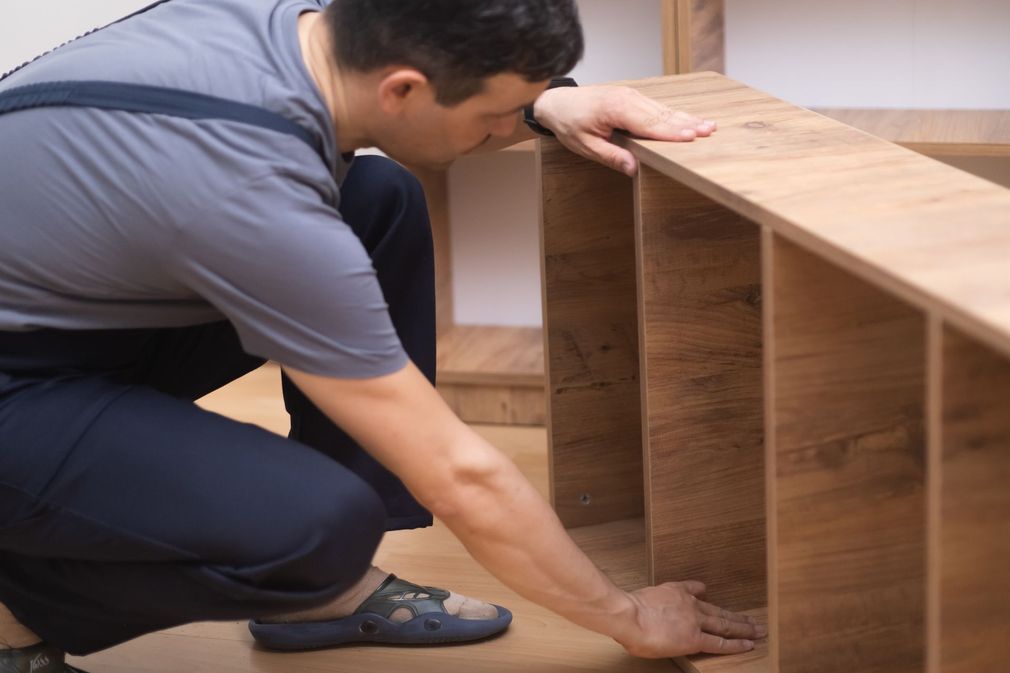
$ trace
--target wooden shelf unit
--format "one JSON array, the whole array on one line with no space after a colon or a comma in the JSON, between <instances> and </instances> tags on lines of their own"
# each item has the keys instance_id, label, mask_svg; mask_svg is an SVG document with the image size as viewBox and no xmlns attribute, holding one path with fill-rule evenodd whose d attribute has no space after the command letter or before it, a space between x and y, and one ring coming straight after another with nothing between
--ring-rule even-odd
<instances>
[{"instance_id":1,"label":"wooden shelf unit","mask_svg":"<svg viewBox=\"0 0 1010 673\"><path fill-rule=\"evenodd\" d=\"M592 548L618 548L648 583L694 578L707 582L711 601L735 610L767 610L771 632L767 651L742 658L693 658L679 663L684 671L707 673L961 673L1010 670L1010 654L1003 642L1010 624L1010 372L1010 191L823 116L773 98L713 72L633 82L644 94L687 112L724 111L718 142L668 143L621 139L644 165L635 181L570 153L551 139L539 143L552 502L566 527L591 532ZM641 519L644 542L628 542L634 523Z\"/></svg>"},{"instance_id":2,"label":"wooden shelf unit","mask_svg":"<svg viewBox=\"0 0 1010 673\"><path fill-rule=\"evenodd\" d=\"M460 417L469 422L514 425L545 425L545 407L543 337L541 328L524 328L497 326L466 326L454 325L439 336L437 386L444 398Z\"/></svg>"}]
</instances>

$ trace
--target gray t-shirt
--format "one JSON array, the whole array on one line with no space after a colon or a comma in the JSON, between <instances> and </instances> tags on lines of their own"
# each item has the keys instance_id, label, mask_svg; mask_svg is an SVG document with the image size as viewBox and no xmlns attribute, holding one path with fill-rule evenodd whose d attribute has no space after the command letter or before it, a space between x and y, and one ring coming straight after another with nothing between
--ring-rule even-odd
<instances>
[{"instance_id":1,"label":"gray t-shirt","mask_svg":"<svg viewBox=\"0 0 1010 673\"><path fill-rule=\"evenodd\" d=\"M320 136L327 161L296 137L241 123L79 108L47 108L0 115L0 330L175 327L228 319L235 325L246 351L314 374L353 378L377 376L400 370L408 360L394 329L369 256L339 212L339 184L349 166L338 150L333 122L303 62L297 34L297 17L306 10L320 10L330 0L175 0L64 46L3 81L0 91L30 83L63 80L105 80L178 88L261 106L285 116Z\"/></svg>"}]
</instances>

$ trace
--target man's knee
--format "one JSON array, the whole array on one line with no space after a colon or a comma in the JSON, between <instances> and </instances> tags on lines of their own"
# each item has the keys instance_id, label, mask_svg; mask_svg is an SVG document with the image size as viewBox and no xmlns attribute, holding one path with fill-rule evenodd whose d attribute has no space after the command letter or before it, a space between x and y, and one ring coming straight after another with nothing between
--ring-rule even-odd
<instances>
[{"instance_id":1,"label":"man's knee","mask_svg":"<svg viewBox=\"0 0 1010 673\"><path fill-rule=\"evenodd\" d=\"M238 570L239 575L256 586L305 591L337 590L351 586L368 568L386 527L386 511L382 500L370 486L335 463L333 479L324 474L314 475L310 483L294 485L280 521L275 518L270 530L258 527L261 532L253 549L246 549L246 560Z\"/></svg>"}]
</instances>

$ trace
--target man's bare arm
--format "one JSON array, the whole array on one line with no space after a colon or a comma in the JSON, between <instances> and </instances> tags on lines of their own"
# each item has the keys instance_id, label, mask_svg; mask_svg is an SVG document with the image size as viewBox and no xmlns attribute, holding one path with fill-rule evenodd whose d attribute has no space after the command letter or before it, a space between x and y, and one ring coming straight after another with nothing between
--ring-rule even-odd
<instances>
[{"instance_id":1,"label":"man's bare arm","mask_svg":"<svg viewBox=\"0 0 1010 673\"><path fill-rule=\"evenodd\" d=\"M671 656L704 650L735 652L750 649L747 640L759 634L754 625L745 618L721 611L694 597L704 588L692 583L673 583L629 594L617 588L575 545L546 501L508 458L459 420L415 366L410 364L398 373L373 379L357 380L331 379L287 369L289 376L317 406L403 481L414 496L451 529L477 561L517 593L562 615L577 624L612 637L638 656Z\"/></svg>"}]
</instances>

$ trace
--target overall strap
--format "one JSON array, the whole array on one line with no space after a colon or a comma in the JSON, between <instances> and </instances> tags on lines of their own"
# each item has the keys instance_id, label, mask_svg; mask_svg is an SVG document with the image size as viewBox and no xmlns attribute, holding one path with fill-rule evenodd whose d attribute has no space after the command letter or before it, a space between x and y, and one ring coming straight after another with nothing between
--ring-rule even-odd
<instances>
[{"instance_id":1,"label":"overall strap","mask_svg":"<svg viewBox=\"0 0 1010 673\"><path fill-rule=\"evenodd\" d=\"M34 108L68 106L85 107L141 113L159 114L196 120L203 119L218 119L239 122L294 136L306 143L325 161L325 155L319 138L303 127L281 115L260 107L217 97L176 89L135 84L101 81L64 81L32 84L13 88L0 94L0 115Z\"/></svg>"}]
</instances>

